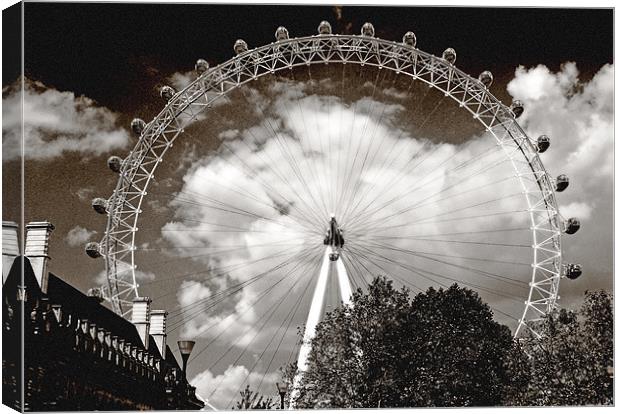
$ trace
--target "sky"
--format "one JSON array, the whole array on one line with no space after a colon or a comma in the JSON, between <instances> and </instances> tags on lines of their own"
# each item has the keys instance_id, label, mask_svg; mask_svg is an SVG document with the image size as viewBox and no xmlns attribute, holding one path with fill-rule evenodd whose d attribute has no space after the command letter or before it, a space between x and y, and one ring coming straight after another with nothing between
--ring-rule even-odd
<instances>
[{"instance_id":1,"label":"sky","mask_svg":"<svg viewBox=\"0 0 620 414\"><path fill-rule=\"evenodd\" d=\"M341 220L347 240L344 256L353 287L362 286L376 273L386 273L415 292L457 280L474 287L495 310L496 319L510 326L526 291L531 256L527 218L512 171L488 134L455 104L434 91L396 75L369 68L335 67L328 65L263 78L217 102L207 116L192 123L157 172L138 233L138 276L142 291L154 299L153 307L169 309L170 343L182 335L198 341L188 374L200 394L221 407L229 405L246 382L266 393L274 393L278 367L296 357L296 327L303 324L322 254L323 222L331 211ZM612 11L606 10L363 7L244 6L27 3L25 9L25 221L46 219L54 223L51 271L83 290L104 281L103 261L90 259L82 252L85 242L102 238L106 220L89 206L92 197L109 197L118 178L105 165L109 155L125 156L136 142L128 126L134 116L150 121L164 105L157 92L164 83L180 89L196 76L192 71L195 60L203 57L213 66L232 57L233 41L242 37L252 47L272 42L276 26L285 25L293 37L314 34L320 20L329 20L337 33L358 33L365 20L373 22L378 37L399 41L407 30L415 31L420 49L439 56L447 46L457 50L457 66L473 76L490 69L495 79L490 91L505 103L519 98L527 108L519 121L529 136L550 135L552 147L540 157L552 177L565 172L571 179L569 188L557 196L562 215L579 217L583 227L576 235L563 237L563 257L584 265L584 275L576 281L561 282L561 305L575 307L586 289L612 289L613 81ZM18 66L3 67L3 220L20 217L14 194L18 184L19 151ZM338 304L337 288L332 282L327 307Z\"/></svg>"}]
</instances>

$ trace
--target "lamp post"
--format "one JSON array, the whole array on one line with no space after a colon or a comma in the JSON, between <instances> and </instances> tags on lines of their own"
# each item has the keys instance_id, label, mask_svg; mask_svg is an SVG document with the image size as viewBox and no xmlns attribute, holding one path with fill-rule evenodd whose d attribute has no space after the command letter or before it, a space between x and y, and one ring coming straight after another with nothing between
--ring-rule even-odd
<instances>
[{"instance_id":1,"label":"lamp post","mask_svg":"<svg viewBox=\"0 0 620 414\"><path fill-rule=\"evenodd\" d=\"M284 400L286 393L287 393L288 385L287 383L279 384L281 383L276 383L277 388L280 396L280 409L284 410L285 409Z\"/></svg>"},{"instance_id":2,"label":"lamp post","mask_svg":"<svg viewBox=\"0 0 620 414\"><path fill-rule=\"evenodd\" d=\"M186 340L179 340L177 342L180 353L182 358L183 366L183 374L185 379L187 380L186 371L188 358L192 351L196 341Z\"/></svg>"}]
</instances>

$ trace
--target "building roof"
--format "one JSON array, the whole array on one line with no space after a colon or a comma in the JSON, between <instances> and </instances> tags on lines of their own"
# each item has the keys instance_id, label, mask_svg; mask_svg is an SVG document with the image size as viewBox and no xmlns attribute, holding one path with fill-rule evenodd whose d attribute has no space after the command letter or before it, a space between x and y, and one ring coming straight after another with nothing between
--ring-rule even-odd
<instances>
[{"instance_id":1,"label":"building roof","mask_svg":"<svg viewBox=\"0 0 620 414\"><path fill-rule=\"evenodd\" d=\"M64 312L74 313L79 317L85 319L99 327L111 332L111 334L130 342L140 348L144 349L142 341L134 324L101 304L97 298L86 295L57 276L50 272L48 276L48 286L46 295L50 303L62 305ZM34 274L29 258L23 257L24 270L23 275L23 284L26 288L26 294L31 298L44 296ZM17 287L22 285L22 274L21 270L22 256L17 256L14 261L3 287L5 293L17 291ZM170 366L180 368L171 350L167 346L166 361ZM156 346L151 346L148 351L161 359L161 355ZM151 335L149 339L151 344L156 343Z\"/></svg>"}]
</instances>

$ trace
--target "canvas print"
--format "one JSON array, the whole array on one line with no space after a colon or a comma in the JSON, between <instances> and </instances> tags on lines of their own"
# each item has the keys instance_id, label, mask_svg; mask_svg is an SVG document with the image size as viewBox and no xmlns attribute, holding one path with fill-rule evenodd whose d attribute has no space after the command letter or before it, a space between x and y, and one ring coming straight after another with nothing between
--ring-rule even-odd
<instances>
[{"instance_id":1,"label":"canvas print","mask_svg":"<svg viewBox=\"0 0 620 414\"><path fill-rule=\"evenodd\" d=\"M614 63L613 8L339 5L88 2L73 3L26 1L3 10L2 171L2 403L16 411L275 410L448 407L614 406L613 304Z\"/></svg>"}]
</instances>

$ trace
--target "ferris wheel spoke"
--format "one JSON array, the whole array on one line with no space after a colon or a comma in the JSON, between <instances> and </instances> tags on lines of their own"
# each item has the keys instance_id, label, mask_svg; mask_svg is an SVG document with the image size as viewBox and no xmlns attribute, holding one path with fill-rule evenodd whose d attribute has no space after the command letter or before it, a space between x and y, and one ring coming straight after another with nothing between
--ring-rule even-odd
<instances>
[{"instance_id":1,"label":"ferris wheel spoke","mask_svg":"<svg viewBox=\"0 0 620 414\"><path fill-rule=\"evenodd\" d=\"M442 99L439 99L435 106L433 108L428 114L425 118L421 125L419 127L420 131L425 126L428 121L434 114L437 110L444 102L446 100Z\"/></svg>"},{"instance_id":2,"label":"ferris wheel spoke","mask_svg":"<svg viewBox=\"0 0 620 414\"><path fill-rule=\"evenodd\" d=\"M400 240L415 239L419 237L447 236L456 235L486 234L493 233L504 233L508 232L529 230L529 227L519 227L517 228L502 228L498 229L484 230L461 232L439 233L417 234L400 233L403 235L395 236L385 236L377 235L375 232L371 233L359 233L349 234L355 237L356 240Z\"/></svg>"},{"instance_id":3,"label":"ferris wheel spoke","mask_svg":"<svg viewBox=\"0 0 620 414\"><path fill-rule=\"evenodd\" d=\"M492 305L488 305L492 310L508 318L513 321L518 321L518 319L511 315ZM408 281L401 279L403 278L397 278L404 286L414 287L420 292L424 292L424 289L422 289ZM435 283L445 288L449 288L449 285L438 281L432 281ZM365 257L361 260L366 260L375 263L367 257ZM380 269L382 269L381 267L374 264ZM381 259L376 259L379 260Z\"/></svg>"},{"instance_id":4,"label":"ferris wheel spoke","mask_svg":"<svg viewBox=\"0 0 620 414\"><path fill-rule=\"evenodd\" d=\"M364 265L364 261L373 266L379 270L380 274L393 278L401 283L403 286L412 287L419 292L425 291L420 287L415 284L411 281L404 279L396 273L389 271L382 266L378 264L376 260L372 260L369 256L362 253L360 249L352 248L349 246L348 252L355 256L359 265L368 273L371 278L373 277L373 273L368 266Z\"/></svg>"},{"instance_id":5,"label":"ferris wheel spoke","mask_svg":"<svg viewBox=\"0 0 620 414\"><path fill-rule=\"evenodd\" d=\"M338 189L338 196L336 204L337 209L337 213L340 217L341 211L342 199L349 177L346 173L348 167L349 153L352 143L354 126L358 114L357 112L359 100L356 100L353 104L353 111L351 125L349 128L349 131L347 143L347 155L345 158L345 164L343 165L342 174L338 173L339 176L342 175L342 179L340 181L340 186ZM341 120L342 118L343 108L341 108ZM360 66L360 78L362 69ZM343 98L343 106L344 108L344 96ZM339 172L340 170L340 161L339 163ZM344 148L344 141L343 143L343 150ZM344 70L344 64L343 66L343 72ZM344 94L344 89L343 91L343 96Z\"/></svg>"},{"instance_id":6,"label":"ferris wheel spoke","mask_svg":"<svg viewBox=\"0 0 620 414\"><path fill-rule=\"evenodd\" d=\"M312 217L317 218L315 219L320 220L321 218L320 214L312 207L308 205L304 197L301 196L290 182L286 178L282 178L279 174L276 174L282 181L288 185L288 189L294 193L298 200L305 204ZM223 143L221 144L227 149L249 169L254 174L256 179L260 176L259 173L247 165L247 163L240 158L236 153ZM277 193L284 200L288 199L285 197L270 185L266 183L262 180L259 180L265 188L268 188ZM272 162L267 164L271 170L275 172L274 168L272 164L276 164ZM306 221L310 221L307 218Z\"/></svg>"},{"instance_id":7,"label":"ferris wheel spoke","mask_svg":"<svg viewBox=\"0 0 620 414\"><path fill-rule=\"evenodd\" d=\"M317 114L322 110L319 106L319 95L313 93L310 95L315 97L314 108L311 112L314 120L314 126L313 130L316 141L318 141L321 155L325 161L326 164L330 158L329 153L325 149L323 145L323 134L319 133L321 130L320 125L317 118ZM325 203L330 207L334 206L331 200L333 196L332 180L325 174L321 174L325 179L325 187L326 191L323 195L325 199ZM308 82L309 86L316 86L317 82L312 78L312 74L309 67L307 68ZM327 170L327 164L322 167Z\"/></svg>"},{"instance_id":8,"label":"ferris wheel spoke","mask_svg":"<svg viewBox=\"0 0 620 414\"><path fill-rule=\"evenodd\" d=\"M357 111L357 107L361 99L358 99L355 103L355 110L350 129L347 150L347 163L345 164L344 173L345 180L344 185L337 203L338 206L345 205L345 201L348 196L349 190L351 186L351 180L354 175L353 173L359 151L362 141L362 136L358 137L354 140L357 144L353 159L351 155L352 153L353 137L354 131L356 130L355 126ZM374 104L374 97L380 73L377 72L373 85L373 92L371 98ZM364 128L370 115L369 113L366 117L366 121L364 124ZM360 75L363 69L364 68L360 68ZM351 159L350 166L348 160Z\"/></svg>"},{"instance_id":9,"label":"ferris wheel spoke","mask_svg":"<svg viewBox=\"0 0 620 414\"><path fill-rule=\"evenodd\" d=\"M250 201L256 202L272 209L279 213L280 213L279 207L275 205L275 200L268 199L267 201L260 198L248 190L242 190L233 188L232 181L229 180L223 181L228 184L223 184L221 180L211 180L206 175L201 174L196 176L202 180L207 181L229 191L246 198ZM203 196L202 194L186 190L182 190L177 193L189 193L193 194L197 196ZM289 216L299 221L300 217L290 214ZM228 160L225 161L229 162Z\"/></svg>"},{"instance_id":10,"label":"ferris wheel spoke","mask_svg":"<svg viewBox=\"0 0 620 414\"><path fill-rule=\"evenodd\" d=\"M350 277L351 282L354 286L354 292L361 289L363 290L367 284L366 280L360 270L359 266L356 265L355 261L350 259L347 255L342 255L341 258L347 270L347 273ZM347 249L342 248L346 253Z\"/></svg>"},{"instance_id":11,"label":"ferris wheel spoke","mask_svg":"<svg viewBox=\"0 0 620 414\"><path fill-rule=\"evenodd\" d=\"M289 215L294 218L295 218L298 223L302 221L307 223L308 219L306 218L306 214L302 211L301 211L299 207L295 206L294 209L298 211L300 215ZM267 190L274 192L270 186L265 186L262 180L258 182L261 186ZM236 168L238 167L227 158L221 156L221 159L228 163ZM278 193L277 194L285 204L289 204L287 199L282 194ZM306 206L306 208L310 208L313 216L317 216L317 211L309 207L311 206ZM251 175L246 174L246 177L250 178L251 177L256 177L255 173ZM314 198L311 191L309 189L309 193L313 199ZM276 206L271 206L278 211Z\"/></svg>"},{"instance_id":12,"label":"ferris wheel spoke","mask_svg":"<svg viewBox=\"0 0 620 414\"><path fill-rule=\"evenodd\" d=\"M299 237L295 237L293 238L264 243L265 242L257 243L230 244L198 246L194 245L176 246L152 248L147 247L141 248L136 248L135 251L141 251L145 252L152 251L160 252L173 250L186 249L190 249L209 250L213 253L228 253L245 249L252 247L267 247L290 246L292 247L297 246L301 246L307 242L305 239L303 244L299 242Z\"/></svg>"},{"instance_id":13,"label":"ferris wheel spoke","mask_svg":"<svg viewBox=\"0 0 620 414\"><path fill-rule=\"evenodd\" d=\"M383 105L381 112L375 124L370 143L367 147L358 176L358 180L354 183L354 187L352 193L353 195L346 204L346 208L342 214L343 218L348 216L351 207L354 203L360 190L362 183L361 179L364 175L365 167L373 165L377 155L380 151L386 138L383 135L377 148L373 152L371 159L369 161L369 156L375 140L379 127L387 109L387 105ZM365 127L366 128L370 120L371 116L369 114ZM390 88L394 87L396 77L392 81ZM374 106L374 99L373 104Z\"/></svg>"},{"instance_id":14,"label":"ferris wheel spoke","mask_svg":"<svg viewBox=\"0 0 620 414\"><path fill-rule=\"evenodd\" d=\"M387 231L392 229L409 227L412 226L417 226L417 227L429 224L445 223L455 221L487 219L490 217L495 217L499 216L512 215L519 213L527 213L529 210L511 210L507 211L496 211L478 215L461 216L444 219L421 222L418 220L406 222L402 224L397 224L386 226L372 228L374 232L383 231Z\"/></svg>"},{"instance_id":15,"label":"ferris wheel spoke","mask_svg":"<svg viewBox=\"0 0 620 414\"><path fill-rule=\"evenodd\" d=\"M464 183L489 171L507 161L505 158L490 165L478 170L458 181L458 182L443 188L437 192L408 208L400 211L389 216L376 219L377 220L382 220L388 217L392 217L403 212L411 211L419 206L423 202L434 196L441 194L453 188L460 186ZM367 219L371 215L392 204L408 196L410 196L421 189L432 183L434 181L429 181L415 187L411 190L402 195L395 197L391 200L378 208L365 212L359 216L356 221L359 222L362 217ZM481 189L485 186L483 185L476 187ZM375 221L374 218L371 222ZM473 192L473 189L469 190Z\"/></svg>"},{"instance_id":16,"label":"ferris wheel spoke","mask_svg":"<svg viewBox=\"0 0 620 414\"><path fill-rule=\"evenodd\" d=\"M461 207L429 216L422 217L410 223L417 224L424 223L429 221L433 222L436 218L467 210L474 208L483 206L502 201L518 196L522 196L522 192L519 192L491 199ZM406 209L398 214L396 213L391 214L364 222L362 225L367 226L380 226L385 224L407 211L414 209L410 207ZM360 228L358 224L358 227L351 230L356 232Z\"/></svg>"},{"instance_id":17,"label":"ferris wheel spoke","mask_svg":"<svg viewBox=\"0 0 620 414\"><path fill-rule=\"evenodd\" d=\"M261 271L258 273L248 277L240 282L229 287L225 290L217 292L212 296L217 297L224 295L230 292L236 293L239 287L243 288L247 284L251 284L268 275L272 272L276 271L295 261L304 259L306 254L310 253L307 251L302 251L286 258L265 271ZM185 307L181 306L171 310L170 314L174 314L184 309L197 305L196 302ZM221 276L220 275L216 275L208 279L211 280ZM211 296L201 301L201 302L205 302L211 299ZM192 275L197 272L191 272L188 276Z\"/></svg>"},{"instance_id":18,"label":"ferris wheel spoke","mask_svg":"<svg viewBox=\"0 0 620 414\"><path fill-rule=\"evenodd\" d=\"M323 211L326 217L329 212L329 209L325 201L324 196L327 186L324 175L320 173L320 166L317 166L317 162L313 153L312 144L308 145L308 150L303 147L304 136L299 136L298 143L303 153L310 153L309 159L307 163L309 167L312 166L313 170L311 173L315 179L315 184L321 188L318 194L320 203L322 206L322 210L315 198L314 200L318 207L319 211ZM300 102L300 99L296 99L297 106L304 129L306 139L310 140L313 135L310 131L306 122L307 117L304 113L303 108ZM287 105L284 105L290 120L293 118ZM296 80L294 73L291 73L292 78ZM324 151L320 153L324 156Z\"/></svg>"},{"instance_id":19,"label":"ferris wheel spoke","mask_svg":"<svg viewBox=\"0 0 620 414\"><path fill-rule=\"evenodd\" d=\"M286 327L283 331L277 346L273 353L271 358L269 361L265 370L265 373L262 377L257 387L257 391L261 389L261 386L266 376L269 371L274 360L283 343L285 338L289 332L293 321L296 317L299 309L300 309L302 302L301 300L296 300L295 306L289 314L288 321ZM306 296L311 285L313 280L312 278L308 278L308 280L300 297L302 298ZM314 270L313 268L311 273L313 274L318 273L319 263L318 260ZM278 329L282 329L282 325L281 327Z\"/></svg>"},{"instance_id":20,"label":"ferris wheel spoke","mask_svg":"<svg viewBox=\"0 0 620 414\"><path fill-rule=\"evenodd\" d=\"M254 283L278 270L286 268L290 264L295 263L294 267L286 272L284 276L273 283L259 295L259 297L231 322L235 321L246 313L263 297L279 284L287 277L306 259L311 256L311 252L307 252L294 259L289 259L279 264L264 272L258 274L223 291L217 293L208 298L196 302L185 307L179 308L175 311L170 313L177 318L181 318L169 331L173 331L181 327L188 321L210 309L214 308L231 296L237 294L246 287ZM214 327L218 324L228 321L232 314L222 320L202 328L197 332L200 334ZM217 337L213 339L210 343L216 340L225 332L224 328ZM214 301L208 305L204 305L210 301Z\"/></svg>"},{"instance_id":21,"label":"ferris wheel spoke","mask_svg":"<svg viewBox=\"0 0 620 414\"><path fill-rule=\"evenodd\" d=\"M476 165L473 161L478 161L490 155L495 155L495 152L499 152L501 147L496 145L488 148L488 149L477 154L471 158L444 171L443 174L453 173L462 168L472 165ZM412 194L429 184L434 183L433 179L425 183L424 180L439 170L438 169L443 166L456 157L460 152L454 151L452 155L448 157L442 162L432 169L420 179L423 183L416 186L411 190L402 196L407 196ZM361 219L368 215L387 207L402 198L400 195L391 199L375 208L369 210L369 207L383 194L379 193L370 203L368 203L361 209L364 213L358 216L357 220ZM398 183L418 167L437 150L440 146L435 146L432 151L409 171L407 167L414 158L410 159L397 177L391 184L394 189ZM502 163L492 164L488 169L493 168ZM488 171L485 170L480 173ZM474 178L470 176L469 178Z\"/></svg>"},{"instance_id":22,"label":"ferris wheel spoke","mask_svg":"<svg viewBox=\"0 0 620 414\"><path fill-rule=\"evenodd\" d=\"M485 270L471 266L467 266L445 260L439 259L422 253L416 250L405 249L390 245L378 243L366 242L359 242L358 244L365 247L391 251L411 255L423 259L447 265L453 267L465 270L493 279L518 287L528 287L528 283L518 279L512 278Z\"/></svg>"},{"instance_id":23,"label":"ferris wheel spoke","mask_svg":"<svg viewBox=\"0 0 620 414\"><path fill-rule=\"evenodd\" d=\"M377 89L377 84L380 76L380 72L377 72L371 97L370 109L365 116L365 120L362 132L360 136L356 137L357 145L355 153L351 164L351 168L347 174L348 178L356 177L352 182L349 178L344 190L342 200L342 201L338 203L349 207L353 196L354 199L356 193L359 181L361 178L363 164L362 167L358 167L359 173L354 173L354 168L360 155L360 150L366 134L368 125L372 117L372 112L375 106L375 97ZM372 140L367 146L365 152L365 157L366 159L374 140ZM385 71L383 81L387 75ZM346 207L343 215L346 215ZM352 127L351 133L353 133L354 128Z\"/></svg>"},{"instance_id":24,"label":"ferris wheel spoke","mask_svg":"<svg viewBox=\"0 0 620 414\"><path fill-rule=\"evenodd\" d=\"M237 337L223 354L214 362L210 366L207 370L212 370L236 345L238 341L242 339L263 319L267 317L267 319L257 331L257 336L266 324L286 298L290 296L289 289L283 289L283 293L278 300L273 303L254 324L244 331L241 335ZM238 314L233 320L227 323L233 323L241 317L247 312L267 294L269 293L284 280L296 274L297 266L290 270L280 279L262 292L254 302L246 308L243 312ZM210 341L196 354L192 357L191 361L195 360L211 345L217 341L222 334L227 331L225 326L220 333ZM234 366L245 352L246 348L232 364ZM296 278L292 288L304 278ZM213 392L214 394L221 383L220 383ZM214 325L208 327L210 330ZM217 323L221 324L224 320ZM227 318L234 315L229 315Z\"/></svg>"},{"instance_id":25,"label":"ferris wheel spoke","mask_svg":"<svg viewBox=\"0 0 620 414\"><path fill-rule=\"evenodd\" d=\"M424 269L405 263L398 261L366 248L358 246L358 254L376 258L377 260L387 262L385 263L395 265L418 275L434 283L442 284L428 275L444 279L463 284L463 285L487 292L488 293L508 299L516 303L520 304L522 303L512 296L508 295L504 292L501 292L484 286L446 275ZM357 248L353 248L354 251Z\"/></svg>"},{"instance_id":26,"label":"ferris wheel spoke","mask_svg":"<svg viewBox=\"0 0 620 414\"><path fill-rule=\"evenodd\" d=\"M266 260L271 260L285 256L290 256L290 247L275 253L269 252L267 255L257 259L237 264L233 264L219 267L215 266L211 266L207 269L204 270L177 275L169 278L159 278L150 282L140 283L141 287L172 280L185 279L191 276L196 276L205 273L215 273L213 276L199 280L200 282L204 282L222 277L222 273L234 271L251 266ZM173 293L177 293L185 288L179 286L178 291L176 292L168 292L160 296L152 298L153 300L160 299ZM159 265L169 263L178 259L174 259L174 260L155 263L153 265ZM213 254L211 253L204 255L193 256L195 257L203 257L211 255ZM186 288L192 287L189 284ZM187 259L185 256L181 259ZM235 249L236 251L241 249Z\"/></svg>"},{"instance_id":27,"label":"ferris wheel spoke","mask_svg":"<svg viewBox=\"0 0 620 414\"><path fill-rule=\"evenodd\" d=\"M381 165L377 170L372 179L370 180L372 184L370 185L362 196L358 198L358 202L353 205L349 214L350 217L355 217L357 208L361 202L365 199L368 194L372 194L372 192L376 187L377 183L381 181L378 179L383 177L386 171L389 171L401 154L397 152L395 156L392 158L393 151L397 148L397 144L401 142L405 129L403 128L399 128L399 134L393 141L389 151L386 156L385 156ZM415 80L412 79L406 92L408 98L410 96L410 92ZM408 126L412 124L413 117L409 117L409 121L407 125ZM412 157L409 162L414 158Z\"/></svg>"},{"instance_id":28,"label":"ferris wheel spoke","mask_svg":"<svg viewBox=\"0 0 620 414\"><path fill-rule=\"evenodd\" d=\"M301 171L300 166L286 139L281 139L281 134L276 131L269 118L265 113L261 106L257 106L263 115L263 118L270 128L281 154L288 161L292 171L300 183L306 190L315 203L315 207L320 208L313 195L307 182L304 177L304 173ZM275 163L275 161L269 156L271 162ZM318 214L319 218L320 214Z\"/></svg>"},{"instance_id":29,"label":"ferris wheel spoke","mask_svg":"<svg viewBox=\"0 0 620 414\"><path fill-rule=\"evenodd\" d=\"M181 198L177 195L168 195L164 193L155 193L157 194L171 198L175 204L176 203L190 206L201 207L247 217L254 219L257 221L265 221L276 224L282 227L286 228L290 227L290 223L285 223L275 218L266 216L257 212L247 210L209 197L197 195L194 197L199 197L204 199L204 202L200 200ZM314 223L302 223L304 222L295 221L308 232L315 232L316 226ZM293 216L287 216L293 219ZM314 225L314 227L309 226Z\"/></svg>"},{"instance_id":30,"label":"ferris wheel spoke","mask_svg":"<svg viewBox=\"0 0 620 414\"><path fill-rule=\"evenodd\" d=\"M263 361L263 357L267 352L274 341L278 336L279 332L282 331L282 334L274 350L260 382L256 388L258 393L261 389L262 384L273 362L273 361L283 342L286 334L288 333L291 323L301 304L301 300L294 300L292 306L285 312L283 312L284 316L280 324L272 336L270 340L258 356L242 382L241 382L237 391L241 390L250 376L255 370L259 363ZM299 295L303 298L311 285L313 278L308 278L308 281L305 285L301 295ZM229 406L232 404L232 400L226 405ZM300 279L299 279L294 283L296 284ZM286 329L284 327L286 323Z\"/></svg>"},{"instance_id":31,"label":"ferris wheel spoke","mask_svg":"<svg viewBox=\"0 0 620 414\"><path fill-rule=\"evenodd\" d=\"M321 218L313 207L309 206L306 202L305 198L300 196L287 178L280 173L279 169L276 170L275 164L272 159L268 162L258 153L256 153L261 160L271 171L290 191L294 193L301 202L304 203L309 210L310 214L301 214L300 217L311 225L316 225L316 223L312 223L308 218L313 216L318 219ZM251 172L251 174L246 174L246 177L250 178L260 184L265 189L277 195L283 200L289 200L284 195L270 184L261 179L260 173L253 168L223 141L220 141L220 146L228 151L234 158L240 162L244 169ZM221 159L232 164L229 159L225 157L219 151L215 154ZM251 153L253 150L244 139L239 140ZM258 142L259 140L254 134L251 129L247 129L248 133Z\"/></svg>"}]
</instances>

